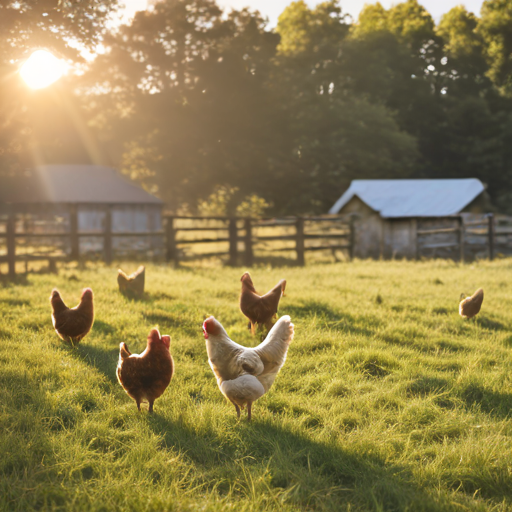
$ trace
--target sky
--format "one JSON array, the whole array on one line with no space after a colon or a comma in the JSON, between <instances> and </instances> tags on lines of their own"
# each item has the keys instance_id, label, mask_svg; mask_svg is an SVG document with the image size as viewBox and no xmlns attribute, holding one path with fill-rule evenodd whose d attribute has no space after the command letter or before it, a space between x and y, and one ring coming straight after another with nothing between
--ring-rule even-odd
<instances>
[{"instance_id":1,"label":"sky","mask_svg":"<svg viewBox=\"0 0 512 512\"><path fill-rule=\"evenodd\" d=\"M239 9L247 6L255 10L259 10L261 14L269 18L270 26L276 26L277 19L286 6L290 4L292 0L217 0L218 5L225 8L232 8ZM455 6L461 4L465 5L466 9L478 15L482 4L482 0L419 0L421 5L423 5L433 17L436 22L440 21L441 16ZM341 4L343 11L350 14L355 20L363 6L367 3L376 3L376 0L372 1L366 0L341 0ZM127 7L127 12L131 13L138 9L144 9L148 0L123 0ZM399 2L395 0L380 0L380 2L386 9ZM312 7L317 4L321 0L306 0L306 3Z\"/></svg>"}]
</instances>

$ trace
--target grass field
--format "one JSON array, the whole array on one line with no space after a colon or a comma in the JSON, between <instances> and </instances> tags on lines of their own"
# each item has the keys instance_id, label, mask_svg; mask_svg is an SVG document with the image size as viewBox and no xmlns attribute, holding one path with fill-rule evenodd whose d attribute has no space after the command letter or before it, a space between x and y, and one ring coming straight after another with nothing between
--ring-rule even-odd
<instances>
[{"instance_id":1,"label":"grass field","mask_svg":"<svg viewBox=\"0 0 512 512\"><path fill-rule=\"evenodd\" d=\"M147 267L145 300L129 301L117 292L116 267L62 268L58 276L34 273L14 283L0 282L0 511L58 510L63 511L259 511L263 510L396 511L512 511L512 354L512 260L459 265L449 262L362 262L282 268L254 268L252 273L257 289L264 292L283 277L289 281L279 314L291 314L296 333L285 365L271 390L253 406L254 422L237 421L235 410L221 395L207 360L201 325L206 314L218 317L235 341L253 346L246 320L238 310L239 279L244 269L195 267L177 270L160 266ZM155 325L169 335L177 372L166 393L155 403L155 415L140 412L118 384L115 375L119 343L124 340L133 352L142 352L149 329ZM92 331L75 350L64 345L52 329L48 296L56 285L69 305L77 304L82 286L91 286L95 291L96 320ZM459 293L471 293L480 286L486 291L482 310L476 320L466 321L457 316Z\"/></svg>"}]
</instances>

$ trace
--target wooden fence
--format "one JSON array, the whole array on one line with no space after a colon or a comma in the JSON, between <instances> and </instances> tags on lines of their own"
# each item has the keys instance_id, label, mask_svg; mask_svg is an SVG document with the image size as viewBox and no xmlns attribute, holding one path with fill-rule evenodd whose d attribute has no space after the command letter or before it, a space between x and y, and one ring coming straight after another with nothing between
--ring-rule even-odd
<instances>
[{"instance_id":1,"label":"wooden fence","mask_svg":"<svg viewBox=\"0 0 512 512\"><path fill-rule=\"evenodd\" d=\"M246 266L251 266L262 243L280 243L280 246L266 248L265 253L295 251L297 265L305 265L305 253L309 251L344 251L348 260L353 257L354 227L351 217L343 216L308 217L289 217L281 219L267 219L259 220L247 218L223 217L199 217L169 216L165 217L165 229L161 231L145 232L112 232L112 218L107 210L103 232L79 232L76 212L72 212L69 221L69 229L65 231L37 232L16 229L17 222L16 214L10 214L4 223L5 229L0 232L0 240L5 239L5 254L0 255L0 263L7 263L9 276L16 275L16 262L25 262L26 268L29 261L48 260L50 269L56 268L56 261L80 260L80 238L85 237L103 238L103 260L109 265L114 258L113 241L115 237L143 237L159 236L163 238L165 250L165 260L176 263L182 261L226 255L228 264L235 265L242 263ZM48 252L34 251L30 254L18 254L17 249L20 239L37 241L46 240L65 239L70 250L52 251ZM195 248L214 245L215 251L204 252ZM262 229L266 233L259 233Z\"/></svg>"},{"instance_id":2,"label":"wooden fence","mask_svg":"<svg viewBox=\"0 0 512 512\"><path fill-rule=\"evenodd\" d=\"M443 227L428 229L417 229L416 233L417 241L417 251L416 258L427 257L449 257L462 261L473 260L477 258L486 258L493 260L496 255L512 256L512 217L503 215L496 215L492 214L466 216L462 215L456 217L457 227Z\"/></svg>"},{"instance_id":3,"label":"wooden fence","mask_svg":"<svg viewBox=\"0 0 512 512\"><path fill-rule=\"evenodd\" d=\"M242 263L246 266L251 266L262 243L287 243L267 248L266 253L292 251L296 253L296 264L305 265L305 253L309 251L345 251L348 259L353 257L354 227L351 217L344 216L306 217L290 217L279 219L265 219L259 220L247 218L168 216L166 220L166 260L176 262L215 256L228 256L228 264L235 265ZM219 243L227 243L227 249L205 252L190 250L193 245L213 244L218 247ZM213 232L218 236L204 238L204 233ZM201 237L190 237L194 233L199 233ZM195 225L190 225L192 220ZM266 233L258 233L262 230Z\"/></svg>"}]
</instances>

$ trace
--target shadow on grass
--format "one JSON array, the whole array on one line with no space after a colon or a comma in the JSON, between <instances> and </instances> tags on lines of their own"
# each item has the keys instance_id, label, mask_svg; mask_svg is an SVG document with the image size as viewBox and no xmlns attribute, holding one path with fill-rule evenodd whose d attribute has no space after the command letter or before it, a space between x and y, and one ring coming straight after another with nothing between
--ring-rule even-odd
<instances>
[{"instance_id":1,"label":"shadow on grass","mask_svg":"<svg viewBox=\"0 0 512 512\"><path fill-rule=\"evenodd\" d=\"M439 394L445 392L449 385L448 379L431 376L419 376L413 381L407 384L405 389L408 396L411 397L425 397L432 394Z\"/></svg>"},{"instance_id":2,"label":"shadow on grass","mask_svg":"<svg viewBox=\"0 0 512 512\"><path fill-rule=\"evenodd\" d=\"M303 319L307 319L316 318L323 321L330 327L334 327L340 329L349 334L371 335L382 325L381 321L373 316L360 315L356 316L331 308L328 304L318 301L312 300L303 302L299 305L287 305L283 308L292 318L297 317Z\"/></svg>"},{"instance_id":3,"label":"shadow on grass","mask_svg":"<svg viewBox=\"0 0 512 512\"><path fill-rule=\"evenodd\" d=\"M28 279L27 274L18 274L14 277L10 277L4 274L0 274L0 287L7 288L15 285L18 286L29 286L32 284Z\"/></svg>"},{"instance_id":4,"label":"shadow on grass","mask_svg":"<svg viewBox=\"0 0 512 512\"><path fill-rule=\"evenodd\" d=\"M171 295L164 292L145 292L143 300L149 302L160 301L164 300L168 301L172 301L175 300L175 297Z\"/></svg>"},{"instance_id":5,"label":"shadow on grass","mask_svg":"<svg viewBox=\"0 0 512 512\"><path fill-rule=\"evenodd\" d=\"M480 315L475 318L475 323L481 327L491 330L496 330L496 331L505 329L506 327L503 323L499 322L488 317L484 315Z\"/></svg>"},{"instance_id":6,"label":"shadow on grass","mask_svg":"<svg viewBox=\"0 0 512 512\"><path fill-rule=\"evenodd\" d=\"M295 267L300 266L295 258L290 258L282 256L267 256L265 257L255 257L253 261L253 265L258 266L271 266L272 268L287 267Z\"/></svg>"},{"instance_id":7,"label":"shadow on grass","mask_svg":"<svg viewBox=\"0 0 512 512\"><path fill-rule=\"evenodd\" d=\"M500 419L509 418L512 413L512 394L494 391L477 383L473 382L468 384L458 391L459 395L466 404L470 407L476 407L483 412Z\"/></svg>"},{"instance_id":8,"label":"shadow on grass","mask_svg":"<svg viewBox=\"0 0 512 512\"><path fill-rule=\"evenodd\" d=\"M119 348L103 349L87 344L79 344L76 350L71 351L71 354L76 357L97 369L101 373L105 375L111 382L117 382L116 369L119 356Z\"/></svg>"},{"instance_id":9,"label":"shadow on grass","mask_svg":"<svg viewBox=\"0 0 512 512\"><path fill-rule=\"evenodd\" d=\"M112 334L116 332L116 330L112 325L100 320L96 319L95 319L93 327L95 331L99 331L103 334L108 335Z\"/></svg>"},{"instance_id":10,"label":"shadow on grass","mask_svg":"<svg viewBox=\"0 0 512 512\"><path fill-rule=\"evenodd\" d=\"M255 420L249 424L243 419L237 427L243 440L236 436L223 436L210 429L197 432L180 421L171 422L156 413L147 419L150 426L163 440L167 447L177 447L197 465L206 469L211 478L208 484L220 493L227 493L230 487L240 482L240 462L250 465L256 463L268 470L270 487L290 491L288 504L313 510L344 510L348 505L358 510L435 510L438 503L415 482L413 474L406 467L387 463L383 458L371 453L356 453L345 450L333 443L312 441L309 437L285 429L269 422Z\"/></svg>"},{"instance_id":11,"label":"shadow on grass","mask_svg":"<svg viewBox=\"0 0 512 512\"><path fill-rule=\"evenodd\" d=\"M0 299L0 305L4 305L16 307L20 306L29 305L30 305L30 301L26 299L7 298L5 299Z\"/></svg>"},{"instance_id":12,"label":"shadow on grass","mask_svg":"<svg viewBox=\"0 0 512 512\"><path fill-rule=\"evenodd\" d=\"M197 335L198 329L197 325L194 325L189 319L185 318L178 312L157 311L155 312L143 312L142 314L143 318L153 325L158 325L160 329L166 330L171 329L179 329L188 336L193 336Z\"/></svg>"}]
</instances>

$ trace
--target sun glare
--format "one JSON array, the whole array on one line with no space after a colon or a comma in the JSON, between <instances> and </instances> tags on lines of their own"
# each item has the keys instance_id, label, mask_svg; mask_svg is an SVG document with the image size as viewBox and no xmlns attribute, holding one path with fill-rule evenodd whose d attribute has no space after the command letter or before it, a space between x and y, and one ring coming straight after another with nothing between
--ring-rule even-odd
<instances>
[{"instance_id":1,"label":"sun glare","mask_svg":"<svg viewBox=\"0 0 512 512\"><path fill-rule=\"evenodd\" d=\"M20 74L29 87L34 89L38 89L46 87L58 80L63 74L65 70L65 64L48 51L44 50L37 50L30 56L20 69Z\"/></svg>"}]
</instances>

